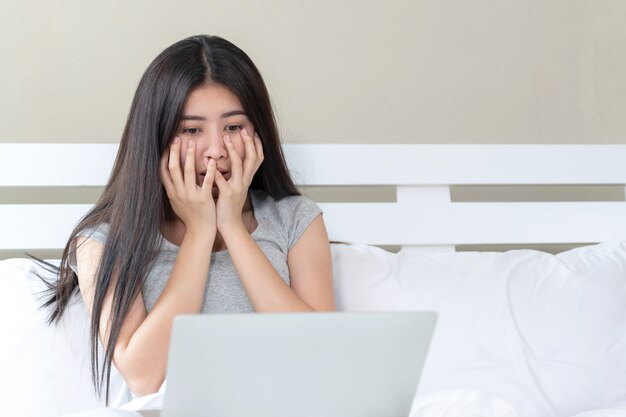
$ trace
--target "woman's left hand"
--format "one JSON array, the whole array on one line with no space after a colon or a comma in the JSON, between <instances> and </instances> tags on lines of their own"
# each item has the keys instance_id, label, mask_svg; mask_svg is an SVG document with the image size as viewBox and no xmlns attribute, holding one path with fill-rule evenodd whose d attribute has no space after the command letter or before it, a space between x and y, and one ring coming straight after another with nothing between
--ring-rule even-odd
<instances>
[{"instance_id":1,"label":"woman's left hand","mask_svg":"<svg viewBox=\"0 0 626 417\"><path fill-rule=\"evenodd\" d=\"M222 235L224 231L234 226L243 226L242 213L243 207L246 201L249 187L256 172L260 166L264 158L262 144L258 134L255 133L253 139L245 128L239 131L245 147L245 156L243 162L229 137L224 138L225 145L231 162L231 176L227 181L218 170L215 173L215 182L219 190L218 198L216 203L217 221L217 227Z\"/></svg>"}]
</instances>

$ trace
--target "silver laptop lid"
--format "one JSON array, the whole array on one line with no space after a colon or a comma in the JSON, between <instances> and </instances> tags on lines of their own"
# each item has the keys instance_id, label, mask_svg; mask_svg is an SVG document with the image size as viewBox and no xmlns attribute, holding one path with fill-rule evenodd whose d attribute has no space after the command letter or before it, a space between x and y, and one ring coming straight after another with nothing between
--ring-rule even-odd
<instances>
[{"instance_id":1,"label":"silver laptop lid","mask_svg":"<svg viewBox=\"0 0 626 417\"><path fill-rule=\"evenodd\" d=\"M342 313L279 313L180 316L175 320L170 349L167 377L168 381L161 417L364 417L368 416L405 417L409 414L436 321L436 312L384 312Z\"/></svg>"}]
</instances>

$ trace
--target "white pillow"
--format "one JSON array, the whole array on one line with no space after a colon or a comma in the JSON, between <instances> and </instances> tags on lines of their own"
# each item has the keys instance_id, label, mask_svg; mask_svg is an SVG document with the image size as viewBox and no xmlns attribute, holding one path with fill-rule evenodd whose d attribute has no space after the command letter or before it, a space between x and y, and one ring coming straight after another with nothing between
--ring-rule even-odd
<instances>
[{"instance_id":1,"label":"white pillow","mask_svg":"<svg viewBox=\"0 0 626 417\"><path fill-rule=\"evenodd\" d=\"M35 270L51 279L51 274L38 268L31 259L13 259L0 261L0 334L4 335L0 346L0 416L41 417L58 416L73 412L101 407L105 403L95 395L91 378L91 366L89 348L89 323L82 299L77 292L73 298L59 326L51 326L47 324L48 310L38 309L42 302L37 293L47 288L35 275ZM118 372L113 367L111 379L111 405L118 405L130 400L130 393Z\"/></svg>"},{"instance_id":2,"label":"white pillow","mask_svg":"<svg viewBox=\"0 0 626 417\"><path fill-rule=\"evenodd\" d=\"M610 242L571 250L557 255L534 251L433 253L404 251L394 254L375 247L360 245L333 245L334 281L337 304L340 310L432 310L439 312L439 319L418 393L427 394L443 390L472 389L493 392L513 404L520 416L568 416L588 410L626 405L626 242Z\"/></svg>"},{"instance_id":3,"label":"white pillow","mask_svg":"<svg viewBox=\"0 0 626 417\"><path fill-rule=\"evenodd\" d=\"M594 410L573 416L574 417L626 417L626 405L625 407L621 407L608 409Z\"/></svg>"}]
</instances>

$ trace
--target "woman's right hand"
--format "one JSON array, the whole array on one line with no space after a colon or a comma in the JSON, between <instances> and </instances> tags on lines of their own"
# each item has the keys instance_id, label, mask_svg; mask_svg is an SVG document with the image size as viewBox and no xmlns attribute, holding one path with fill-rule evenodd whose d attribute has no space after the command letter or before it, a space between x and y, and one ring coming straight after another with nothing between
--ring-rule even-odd
<instances>
[{"instance_id":1,"label":"woman's right hand","mask_svg":"<svg viewBox=\"0 0 626 417\"><path fill-rule=\"evenodd\" d=\"M212 194L212 189L215 176L216 166L215 161L211 159L208 163L205 177L201 186L196 183L197 176L195 164L195 144L193 140L189 141L187 149L181 151L181 140L177 136L170 146L169 151L164 152L160 165L160 176L173 209L175 213L185 225L186 231L197 231L201 233L216 232L216 211L215 204ZM182 151L187 152L184 169L181 169L181 155Z\"/></svg>"}]
</instances>

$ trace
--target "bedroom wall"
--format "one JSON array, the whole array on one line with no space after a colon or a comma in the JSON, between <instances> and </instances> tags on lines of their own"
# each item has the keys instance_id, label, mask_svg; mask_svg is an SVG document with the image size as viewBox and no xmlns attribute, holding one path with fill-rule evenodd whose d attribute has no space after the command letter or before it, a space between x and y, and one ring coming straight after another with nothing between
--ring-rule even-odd
<instances>
[{"instance_id":1,"label":"bedroom wall","mask_svg":"<svg viewBox=\"0 0 626 417\"><path fill-rule=\"evenodd\" d=\"M128 1L87 2L80 0L23 0L0 2L0 92L0 142L118 142L136 85L148 62L166 46L186 36L199 33L218 34L236 43L250 55L263 73L273 98L285 143L626 143L626 3L621 0L475 0L366 1L358 0L230 0ZM94 201L100 190L0 189L0 203L27 201L31 199ZM609 187L598 195L585 188L561 190L534 187L521 190L534 199L558 199L572 192L588 199L624 199L623 187ZM501 199L501 190L477 187L454 190L453 199ZM387 189L372 193L348 189L351 198L373 195L378 201L392 198ZM315 199L332 199L337 195L331 190L308 190Z\"/></svg>"},{"instance_id":2,"label":"bedroom wall","mask_svg":"<svg viewBox=\"0 0 626 417\"><path fill-rule=\"evenodd\" d=\"M248 52L261 69L272 93L286 142L505 143L626 143L626 3L620 0L476 0L367 1L357 0L234 0L128 1L87 2L79 0L23 0L1 2L0 38L2 91L0 141L118 141L137 81L150 60L167 45L186 36L199 33L219 34L231 40Z\"/></svg>"}]
</instances>

